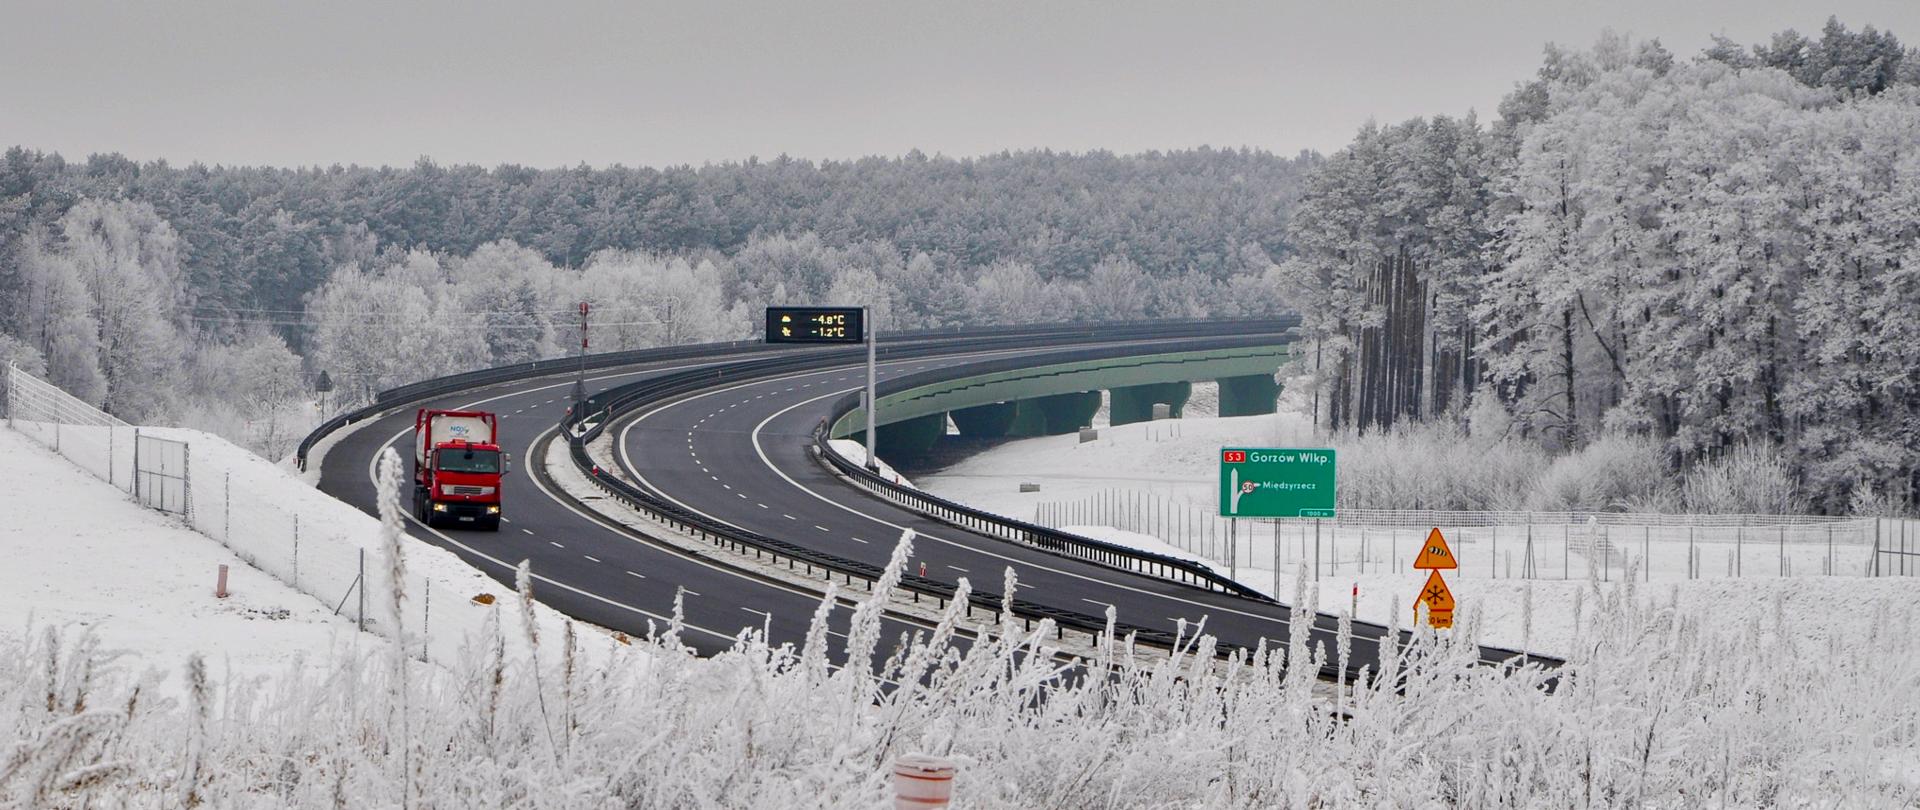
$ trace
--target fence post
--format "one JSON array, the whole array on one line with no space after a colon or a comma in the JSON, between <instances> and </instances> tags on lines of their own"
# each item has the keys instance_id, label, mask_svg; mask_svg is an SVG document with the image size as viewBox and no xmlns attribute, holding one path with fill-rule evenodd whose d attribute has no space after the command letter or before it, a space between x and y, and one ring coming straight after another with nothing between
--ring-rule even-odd
<instances>
[{"instance_id":1,"label":"fence post","mask_svg":"<svg viewBox=\"0 0 1920 810\"><path fill-rule=\"evenodd\" d=\"M137 503L141 503L140 468L140 429L136 427L134 431L133 472L132 491Z\"/></svg>"},{"instance_id":2,"label":"fence post","mask_svg":"<svg viewBox=\"0 0 1920 810\"><path fill-rule=\"evenodd\" d=\"M1736 526L1736 549L1734 569L1734 574L1735 578L1741 578L1743 575L1743 554L1744 532L1744 525Z\"/></svg>"},{"instance_id":3,"label":"fence post","mask_svg":"<svg viewBox=\"0 0 1920 810\"><path fill-rule=\"evenodd\" d=\"M359 576L358 581L358 594L357 627L363 633L365 629L365 609L367 585L365 578L365 548L359 549L358 560Z\"/></svg>"},{"instance_id":4,"label":"fence post","mask_svg":"<svg viewBox=\"0 0 1920 810\"><path fill-rule=\"evenodd\" d=\"M1787 574L1787 569L1786 558L1784 552L1784 546L1785 526L1783 523L1779 528L1779 553L1780 575L1784 578Z\"/></svg>"},{"instance_id":5,"label":"fence post","mask_svg":"<svg viewBox=\"0 0 1920 810\"><path fill-rule=\"evenodd\" d=\"M1650 582L1650 525L1643 527L1643 582Z\"/></svg>"}]
</instances>

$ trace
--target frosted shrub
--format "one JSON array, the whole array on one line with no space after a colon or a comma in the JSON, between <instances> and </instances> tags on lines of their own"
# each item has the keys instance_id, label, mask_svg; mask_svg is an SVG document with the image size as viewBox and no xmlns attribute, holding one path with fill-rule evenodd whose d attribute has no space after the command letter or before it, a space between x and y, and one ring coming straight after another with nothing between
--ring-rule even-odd
<instances>
[{"instance_id":1,"label":"frosted shrub","mask_svg":"<svg viewBox=\"0 0 1920 810\"><path fill-rule=\"evenodd\" d=\"M854 611L843 644L824 630L841 606L824 600L801 651L747 631L723 654L702 660L676 642L678 624L630 647L598 634L578 643L608 646L607 656L576 656L571 640L504 634L493 623L456 670L394 666L391 652L372 636L268 679L220 682L195 660L187 700L153 699L153 674L137 676L86 637L51 631L0 642L0 725L15 743L0 762L0 803L10 806L221 807L884 807L892 758L907 751L948 755L960 764L956 793L966 808L1224 807L1906 806L1919 799L1920 644L1907 629L1919 616L1905 606L1848 626L1815 649L1796 639L1799 618L1777 608L1737 632L1708 632L1671 606L1619 585L1589 584L1576 657L1557 672L1478 666L1470 614L1448 635L1421 628L1341 697L1307 673L1341 652L1289 631L1282 645L1222 660L1202 628L1188 627L1175 651L1146 651L1108 632L1086 661L1063 660L1051 646L1052 626L1005 623L980 638L963 631L958 608L913 638L881 636L876 596ZM843 667L849 648L881 651L884 667Z\"/></svg>"},{"instance_id":2,"label":"frosted shrub","mask_svg":"<svg viewBox=\"0 0 1920 810\"><path fill-rule=\"evenodd\" d=\"M1612 435L1598 439L1582 449L1556 457L1537 481L1528 501L1528 508L1539 511L1642 511L1648 506L1666 503L1673 486L1661 446L1655 441L1640 437Z\"/></svg>"},{"instance_id":3,"label":"frosted shrub","mask_svg":"<svg viewBox=\"0 0 1920 810\"><path fill-rule=\"evenodd\" d=\"M1361 508L1393 504L1399 507L1445 510L1492 510L1522 508L1526 490L1548 464L1545 452L1523 441L1473 437L1449 421L1403 424L1384 432L1342 432L1327 439L1339 451L1342 505Z\"/></svg>"},{"instance_id":4,"label":"frosted shrub","mask_svg":"<svg viewBox=\"0 0 1920 810\"><path fill-rule=\"evenodd\" d=\"M1681 493L1686 511L1713 514L1797 514L1805 511L1808 505L1793 477L1789 463L1778 447L1756 443L1745 443L1734 447L1721 456L1696 464L1685 476Z\"/></svg>"}]
</instances>

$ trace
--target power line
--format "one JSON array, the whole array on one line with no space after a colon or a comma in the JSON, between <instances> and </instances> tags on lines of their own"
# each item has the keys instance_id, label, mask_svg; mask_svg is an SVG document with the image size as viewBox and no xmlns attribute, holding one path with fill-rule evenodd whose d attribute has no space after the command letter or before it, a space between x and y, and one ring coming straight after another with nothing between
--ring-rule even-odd
<instances>
[{"instance_id":1,"label":"power line","mask_svg":"<svg viewBox=\"0 0 1920 810\"><path fill-rule=\"evenodd\" d=\"M432 326L479 331L496 330L525 330L558 329L563 324L479 323L471 320L451 321L426 321L398 318L358 320L350 319L303 320L281 319L249 319L190 317L185 319L193 323L250 326L318 327L330 325L365 326L396 326L407 325ZM598 324L604 327L624 327L665 325L672 322L662 320L648 321L629 321Z\"/></svg>"}]
</instances>

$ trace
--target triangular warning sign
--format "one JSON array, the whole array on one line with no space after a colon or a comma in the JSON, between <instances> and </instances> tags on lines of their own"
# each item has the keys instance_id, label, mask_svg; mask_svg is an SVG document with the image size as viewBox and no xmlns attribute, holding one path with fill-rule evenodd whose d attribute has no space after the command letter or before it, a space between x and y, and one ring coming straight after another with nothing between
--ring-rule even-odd
<instances>
[{"instance_id":1,"label":"triangular warning sign","mask_svg":"<svg viewBox=\"0 0 1920 810\"><path fill-rule=\"evenodd\" d=\"M1430 532L1412 567L1417 570L1428 569L1456 569L1458 564L1439 528L1434 528Z\"/></svg>"},{"instance_id":2,"label":"triangular warning sign","mask_svg":"<svg viewBox=\"0 0 1920 810\"><path fill-rule=\"evenodd\" d=\"M1455 602L1450 590L1438 571L1431 571L1429 578L1419 594L1418 599L1426 604L1429 613L1451 613L1455 607Z\"/></svg>"}]
</instances>

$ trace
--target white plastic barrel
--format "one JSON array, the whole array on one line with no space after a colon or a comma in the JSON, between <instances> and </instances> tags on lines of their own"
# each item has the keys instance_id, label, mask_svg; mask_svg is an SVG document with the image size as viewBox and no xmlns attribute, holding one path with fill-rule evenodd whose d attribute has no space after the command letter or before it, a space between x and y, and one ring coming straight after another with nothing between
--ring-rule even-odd
<instances>
[{"instance_id":1,"label":"white plastic barrel","mask_svg":"<svg viewBox=\"0 0 1920 810\"><path fill-rule=\"evenodd\" d=\"M952 783L957 768L947 759L925 754L911 753L897 757L894 764L895 809L900 810L925 810L948 807L952 792Z\"/></svg>"}]
</instances>

